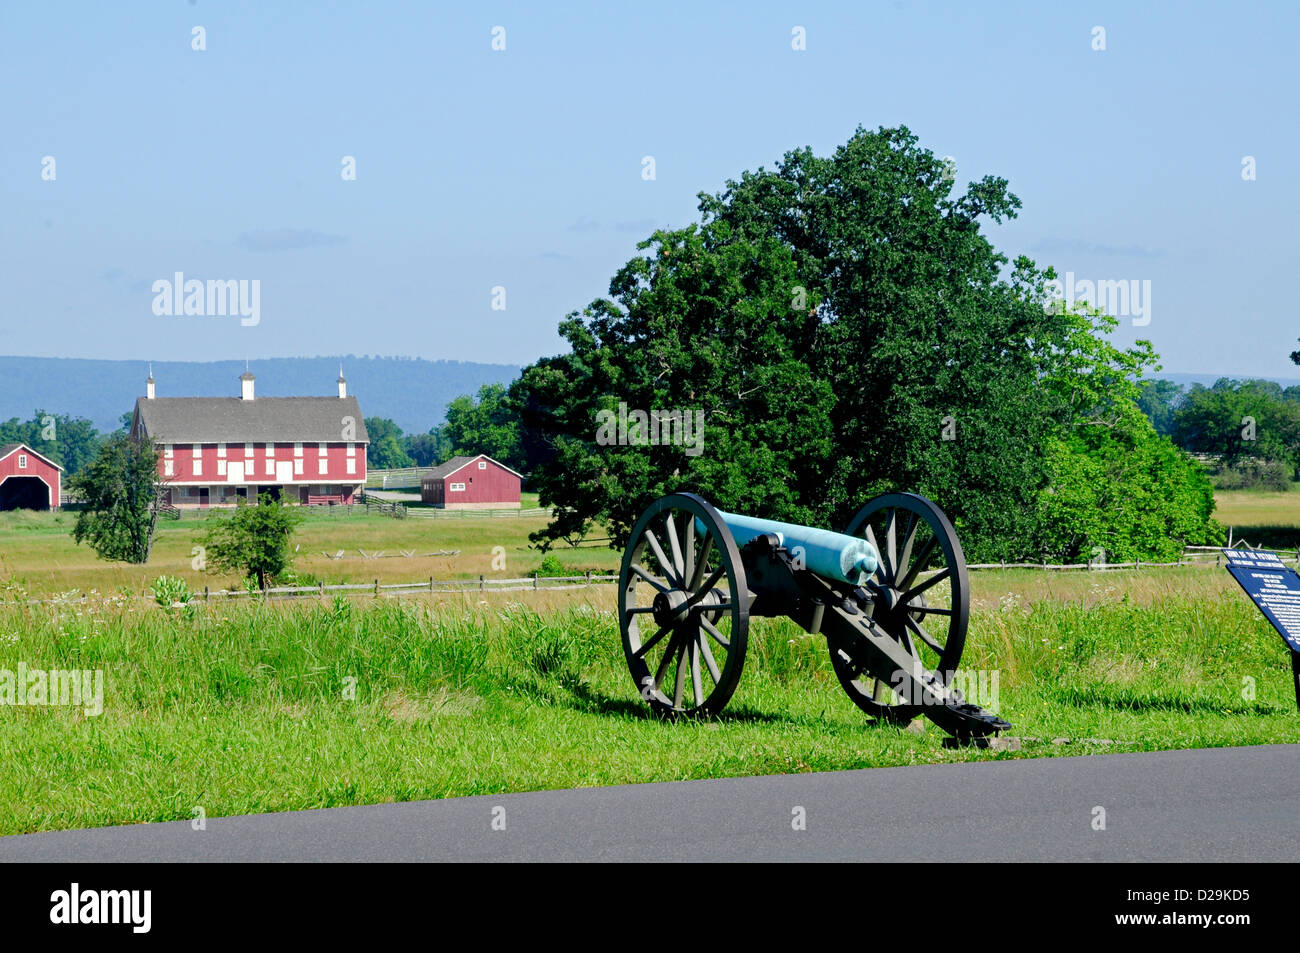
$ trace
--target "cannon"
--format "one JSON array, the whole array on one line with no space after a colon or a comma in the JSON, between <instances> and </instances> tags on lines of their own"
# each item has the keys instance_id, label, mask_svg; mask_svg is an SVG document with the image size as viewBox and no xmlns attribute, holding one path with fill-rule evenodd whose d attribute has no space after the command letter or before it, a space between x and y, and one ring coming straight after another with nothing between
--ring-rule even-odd
<instances>
[{"instance_id":1,"label":"cannon","mask_svg":"<svg viewBox=\"0 0 1300 953\"><path fill-rule=\"evenodd\" d=\"M1011 727L1009 723L965 700L952 682L965 644L969 615L969 580L963 552L951 523L931 501L912 493L889 493L870 501L841 533L721 512L696 494L675 492L650 504L632 529L620 568L618 616L627 663L640 695L657 712L670 717L719 714L735 692L744 666L750 617L788 617L810 634L826 636L833 671L852 702L873 719L903 725L922 714L958 739L977 739Z\"/></svg>"}]
</instances>

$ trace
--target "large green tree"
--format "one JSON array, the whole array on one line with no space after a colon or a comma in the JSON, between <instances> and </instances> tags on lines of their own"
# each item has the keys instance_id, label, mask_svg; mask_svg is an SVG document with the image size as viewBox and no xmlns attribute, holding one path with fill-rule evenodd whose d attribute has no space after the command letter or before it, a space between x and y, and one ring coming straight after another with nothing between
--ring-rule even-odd
<instances>
[{"instance_id":1,"label":"large green tree","mask_svg":"<svg viewBox=\"0 0 1300 953\"><path fill-rule=\"evenodd\" d=\"M986 176L958 191L945 163L903 128L859 132L827 158L802 149L787 154L774 170L746 173L716 195L700 195L701 224L654 234L612 279L609 296L568 317L559 328L571 351L527 367L509 396L524 425L524 451L533 485L558 514L539 542L580 537L595 520L606 521L617 546L646 502L669 490L694 489L725 508L825 526L841 526L868 498L893 489L928 494L953 516L972 556L993 559L1030 555L1039 543L1040 495L1051 482L1051 442L1075 419L1116 413L1101 382L1133 374L1151 359L1148 345L1127 352L1093 345L1097 324L1069 309L1048 307L1047 284L1055 275L1022 257L1013 263L994 249L981 227L1014 217L1020 204L1002 179ZM645 411L678 409L703 413L704 441L697 456L681 445L602 444L596 415L620 406Z\"/></svg>"},{"instance_id":2,"label":"large green tree","mask_svg":"<svg viewBox=\"0 0 1300 953\"><path fill-rule=\"evenodd\" d=\"M158 452L150 443L137 441L122 432L116 432L106 437L96 456L68 481L67 489L81 498L85 506L78 514L72 534L78 543L87 542L104 559L141 564L148 562L161 505L164 487L158 476Z\"/></svg>"}]
</instances>

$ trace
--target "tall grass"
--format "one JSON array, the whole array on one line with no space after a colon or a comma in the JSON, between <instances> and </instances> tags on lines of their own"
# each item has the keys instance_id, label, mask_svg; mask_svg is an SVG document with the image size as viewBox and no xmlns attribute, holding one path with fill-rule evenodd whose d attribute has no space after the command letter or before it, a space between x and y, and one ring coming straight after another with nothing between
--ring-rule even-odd
<instances>
[{"instance_id":1,"label":"tall grass","mask_svg":"<svg viewBox=\"0 0 1300 953\"><path fill-rule=\"evenodd\" d=\"M522 602L327 599L309 604L212 605L170 610L144 603L48 606L0 604L0 667L103 669L105 677L104 713L94 717L70 708L0 707L6 770L0 774L0 832L186 818L198 807L215 815L569 786L1062 753L1051 738L1106 739L1113 751L1300 740L1284 646L1245 598L1148 592L1141 601L1102 591L1089 599L985 599L975 609L963 667L998 672L1001 710L1029 742L1015 755L944 749L932 725L915 732L870 724L844 696L832 672L824 642L781 620L755 620L741 688L722 717L711 722L663 722L648 715L626 670L613 613L601 601L543 613Z\"/></svg>"}]
</instances>

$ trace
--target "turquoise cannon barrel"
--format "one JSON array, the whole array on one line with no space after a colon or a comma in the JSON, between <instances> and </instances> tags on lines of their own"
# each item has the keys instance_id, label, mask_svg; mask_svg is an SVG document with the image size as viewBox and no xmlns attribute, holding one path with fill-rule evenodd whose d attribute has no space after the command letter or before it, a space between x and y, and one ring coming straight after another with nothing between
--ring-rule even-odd
<instances>
[{"instance_id":1,"label":"turquoise cannon barrel","mask_svg":"<svg viewBox=\"0 0 1300 953\"><path fill-rule=\"evenodd\" d=\"M860 586L878 567L878 553L867 540L825 530L770 520L719 512L720 517L730 530L738 546L743 546L757 536L768 533L775 534L787 550L802 560L805 567L817 575ZM696 519L697 531L704 532L703 524Z\"/></svg>"}]
</instances>

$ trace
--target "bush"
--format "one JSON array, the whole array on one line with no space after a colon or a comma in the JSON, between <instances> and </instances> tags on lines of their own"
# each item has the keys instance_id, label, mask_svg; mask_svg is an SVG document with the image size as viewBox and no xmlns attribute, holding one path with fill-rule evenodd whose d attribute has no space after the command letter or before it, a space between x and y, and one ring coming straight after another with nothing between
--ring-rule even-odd
<instances>
[{"instance_id":1,"label":"bush","mask_svg":"<svg viewBox=\"0 0 1300 953\"><path fill-rule=\"evenodd\" d=\"M536 572L538 576L545 577L560 577L572 575L572 571L561 562L557 556L552 553L547 553L543 558Z\"/></svg>"},{"instance_id":2,"label":"bush","mask_svg":"<svg viewBox=\"0 0 1300 953\"><path fill-rule=\"evenodd\" d=\"M1145 418L1128 418L1116 427L1093 426L1078 430L1067 439L1055 441L1049 460L1053 479L1040 500L1040 551L1045 558L1064 563L1085 562L1099 549L1109 561L1151 560L1174 561L1186 545L1216 545L1223 541L1224 528L1211 518L1214 509L1213 488L1200 466L1165 437L1160 437Z\"/></svg>"}]
</instances>

